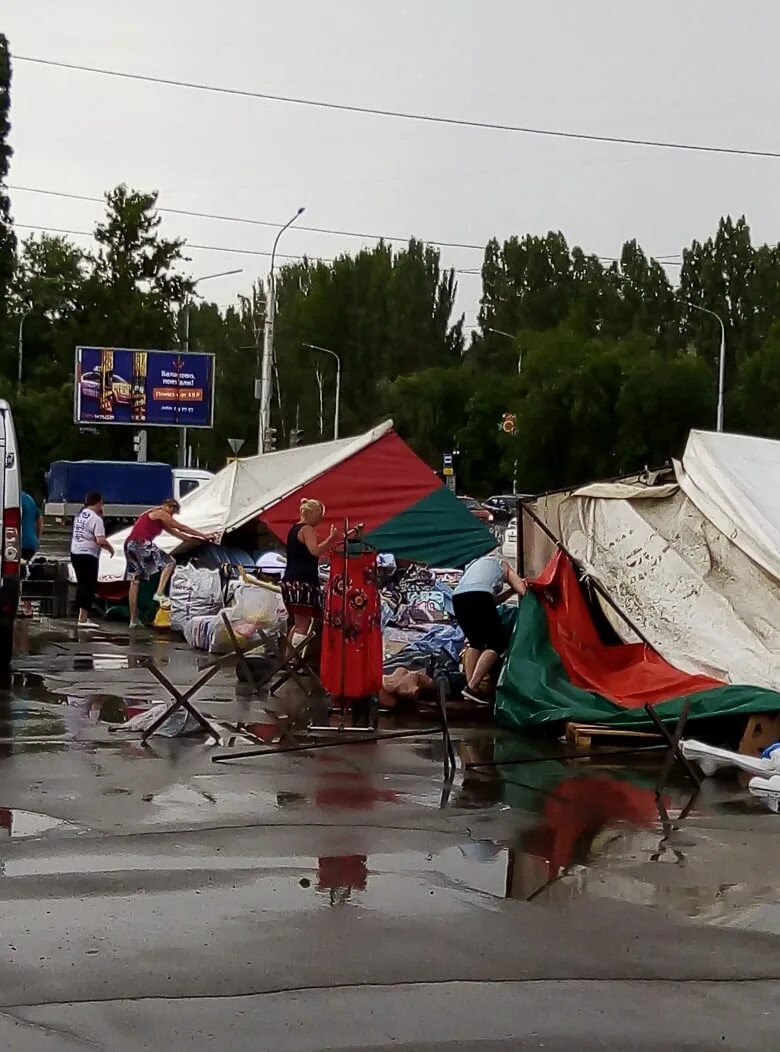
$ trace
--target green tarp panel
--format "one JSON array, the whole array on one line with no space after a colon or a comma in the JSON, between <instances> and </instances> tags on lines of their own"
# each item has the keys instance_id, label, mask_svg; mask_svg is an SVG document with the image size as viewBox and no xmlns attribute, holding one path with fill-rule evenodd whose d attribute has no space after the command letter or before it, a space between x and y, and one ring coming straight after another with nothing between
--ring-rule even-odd
<instances>
[{"instance_id":1,"label":"green tarp panel","mask_svg":"<svg viewBox=\"0 0 780 1052\"><path fill-rule=\"evenodd\" d=\"M380 552L392 553L396 558L406 559L441 568L458 568L494 549L498 543L490 530L480 521L445 487L439 487L405 510L396 515L366 535L367 542Z\"/></svg>"},{"instance_id":2,"label":"green tarp panel","mask_svg":"<svg viewBox=\"0 0 780 1052\"><path fill-rule=\"evenodd\" d=\"M536 595L530 592L521 600L507 657L498 683L496 713L500 724L518 730L563 721L571 721L604 725L617 728L643 730L652 729L652 723L643 708L627 709L604 697L572 685L557 653L550 643L545 611ZM691 701L689 720L780 710L780 694L759 687L725 685L660 702L653 708L664 722L676 722L687 699Z\"/></svg>"}]
</instances>

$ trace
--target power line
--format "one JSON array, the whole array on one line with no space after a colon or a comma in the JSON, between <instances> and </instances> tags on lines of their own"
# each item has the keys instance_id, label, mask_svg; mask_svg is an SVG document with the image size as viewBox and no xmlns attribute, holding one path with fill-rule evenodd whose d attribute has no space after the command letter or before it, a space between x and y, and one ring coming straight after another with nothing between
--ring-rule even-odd
<instances>
[{"instance_id":1,"label":"power line","mask_svg":"<svg viewBox=\"0 0 780 1052\"><path fill-rule=\"evenodd\" d=\"M204 212L169 207L157 206L157 211L194 218L200 218L279 229L280 224L276 222ZM296 224L295 230L315 233L395 242L408 243L410 238L364 233L337 229L312 227ZM104 204L105 198L34 187L8 185L9 190L63 198L74 200ZM441 247L465 249L484 251L484 245L439 241L425 239L425 243Z\"/></svg>"},{"instance_id":2,"label":"power line","mask_svg":"<svg viewBox=\"0 0 780 1052\"><path fill-rule=\"evenodd\" d=\"M244 255L269 258L272 254L266 251L197 244L191 242L184 238L184 248L195 250ZM48 233L87 237L94 240L94 233L89 231L21 223L15 222L13 226L23 229ZM333 258L307 255L291 255L277 252L276 258L299 261L305 259L317 262L329 263L333 262ZM466 270L444 267L445 271L452 269L456 273L460 274L479 273Z\"/></svg>"},{"instance_id":3,"label":"power line","mask_svg":"<svg viewBox=\"0 0 780 1052\"><path fill-rule=\"evenodd\" d=\"M222 246L204 245L190 242L187 238L183 238L186 249L271 258L271 253L267 251L245 249ZM23 229L58 234L87 237L94 240L94 232L79 230L14 222L14 226ZM297 261L307 259L318 262L329 263L335 261L330 257L325 257L306 255L283 254L276 252L277 258ZM445 267L442 269L461 275L476 277L481 277L481 269L471 268L451 268ZM670 266L682 266L679 262L669 261L662 264ZM615 261L614 257L595 257L600 260ZM658 262L663 262L664 257L656 257Z\"/></svg>"},{"instance_id":4,"label":"power line","mask_svg":"<svg viewBox=\"0 0 780 1052\"><path fill-rule=\"evenodd\" d=\"M271 252L264 251L196 244L184 239L184 247L188 249L229 253L266 257L271 257ZM75 236L83 236L94 239L94 232L14 222L14 226L22 229ZM276 252L276 258L299 260L306 258L324 262L333 262L325 257L318 257L298 255L290 255Z\"/></svg>"},{"instance_id":5,"label":"power line","mask_svg":"<svg viewBox=\"0 0 780 1052\"><path fill-rule=\"evenodd\" d=\"M203 218L240 224L254 225L278 229L279 223L244 217L227 216L218 214L160 206L155 209L160 212L185 216L193 218ZM24 192L86 202L104 204L105 198L48 189L9 184L8 189L17 192ZM318 233L363 238L390 242L397 241L406 244L411 238L399 238L383 235L361 233L328 228L320 228L296 225L296 230ZM485 245L418 239L425 243L440 247L470 249L484 252ZM679 258L680 252L661 256L653 256L657 261L662 262ZM465 274L481 274L481 268L460 268L457 272ZM599 260L609 262L620 262L618 257L596 256Z\"/></svg>"},{"instance_id":6,"label":"power line","mask_svg":"<svg viewBox=\"0 0 780 1052\"><path fill-rule=\"evenodd\" d=\"M126 72L27 56L14 55L12 60L67 70L96 74L114 78L221 94L337 111L399 119L450 126L497 131L553 138L714 154L780 159L780 152L736 147L717 146L594 134L472 120L404 111L399 111L274 94Z\"/></svg>"}]
</instances>

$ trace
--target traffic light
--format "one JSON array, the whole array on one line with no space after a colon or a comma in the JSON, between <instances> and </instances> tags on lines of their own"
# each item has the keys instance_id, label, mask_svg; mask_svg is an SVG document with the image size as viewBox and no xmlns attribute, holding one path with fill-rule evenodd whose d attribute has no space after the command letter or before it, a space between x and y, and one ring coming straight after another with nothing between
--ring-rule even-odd
<instances>
[{"instance_id":1,"label":"traffic light","mask_svg":"<svg viewBox=\"0 0 780 1052\"><path fill-rule=\"evenodd\" d=\"M303 429L293 429L290 433L290 447L292 448L300 445L302 440L303 433Z\"/></svg>"},{"instance_id":2,"label":"traffic light","mask_svg":"<svg viewBox=\"0 0 780 1052\"><path fill-rule=\"evenodd\" d=\"M275 451L277 447L277 429L273 427L266 428L265 434L264 451L269 452Z\"/></svg>"}]
</instances>

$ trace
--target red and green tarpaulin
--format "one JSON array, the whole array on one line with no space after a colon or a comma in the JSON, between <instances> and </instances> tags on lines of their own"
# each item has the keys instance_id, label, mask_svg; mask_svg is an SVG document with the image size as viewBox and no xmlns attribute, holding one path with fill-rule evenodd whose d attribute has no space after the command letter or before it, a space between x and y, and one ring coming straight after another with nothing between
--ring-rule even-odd
<instances>
[{"instance_id":1,"label":"red and green tarpaulin","mask_svg":"<svg viewBox=\"0 0 780 1052\"><path fill-rule=\"evenodd\" d=\"M459 567L495 548L497 542L489 530L446 488L436 474L406 445L388 421L364 435L310 445L234 461L182 501L180 521L206 533L215 533L224 538L253 522L264 523L283 541L298 518L302 498L316 498L326 505L325 532L331 523L341 526L347 519L352 527L363 523L363 537L378 551L437 567ZM110 538L117 554L111 559L104 553L100 565L100 582L124 581L123 545L129 531L123 531ZM171 554L183 547L180 540L164 533L156 543Z\"/></svg>"},{"instance_id":2,"label":"red and green tarpaulin","mask_svg":"<svg viewBox=\"0 0 780 1052\"><path fill-rule=\"evenodd\" d=\"M522 729L566 720L640 731L653 726L643 707L649 703L663 721L676 721L686 701L691 700L689 720L780 710L780 693L752 686L728 685L708 677L690 675L675 668L644 643L603 643L572 563L562 551L557 553L520 603L510 646L497 691L497 716L504 725Z\"/></svg>"},{"instance_id":3,"label":"red and green tarpaulin","mask_svg":"<svg viewBox=\"0 0 780 1052\"><path fill-rule=\"evenodd\" d=\"M316 497L326 505L326 522L363 524L364 539L378 551L439 567L460 566L496 547L495 537L452 493L437 476L406 444L391 427L373 441L352 440L356 447L337 463L311 478L304 479L282 499L262 512L260 517L282 540L299 517L299 507L302 497Z\"/></svg>"}]
</instances>

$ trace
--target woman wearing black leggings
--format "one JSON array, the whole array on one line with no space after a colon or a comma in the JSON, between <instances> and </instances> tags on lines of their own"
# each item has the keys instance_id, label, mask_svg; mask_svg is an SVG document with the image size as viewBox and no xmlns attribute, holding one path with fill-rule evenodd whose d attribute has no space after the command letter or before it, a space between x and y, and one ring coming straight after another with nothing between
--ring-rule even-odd
<instances>
[{"instance_id":1,"label":"woman wearing black leggings","mask_svg":"<svg viewBox=\"0 0 780 1052\"><path fill-rule=\"evenodd\" d=\"M99 627L89 618L96 591L98 578L99 557L101 549L106 550L112 557L114 553L113 547L106 539L103 518L103 504L102 495L97 492L91 492L86 496L83 508L75 518L71 546L71 561L77 581L76 603L79 609L78 616L78 626L84 628L94 628Z\"/></svg>"}]
</instances>

